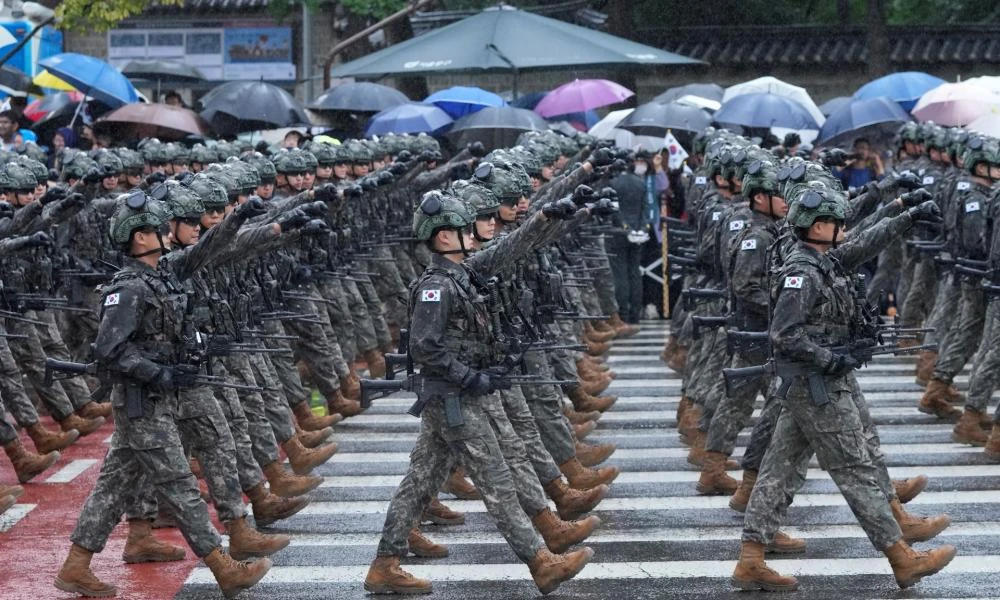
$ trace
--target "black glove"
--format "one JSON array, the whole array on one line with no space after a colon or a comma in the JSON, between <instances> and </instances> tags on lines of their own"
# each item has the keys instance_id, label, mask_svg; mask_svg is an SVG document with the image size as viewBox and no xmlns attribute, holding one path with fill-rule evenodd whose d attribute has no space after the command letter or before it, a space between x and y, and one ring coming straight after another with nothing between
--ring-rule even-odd
<instances>
[{"instance_id":1,"label":"black glove","mask_svg":"<svg viewBox=\"0 0 1000 600\"><path fill-rule=\"evenodd\" d=\"M49 235L42 231L38 231L28 236L27 246L32 247L48 247L53 244L53 240Z\"/></svg>"},{"instance_id":2,"label":"black glove","mask_svg":"<svg viewBox=\"0 0 1000 600\"><path fill-rule=\"evenodd\" d=\"M915 207L933 198L933 196L930 191L923 188L919 188L901 195L900 198L903 203L904 207L910 208Z\"/></svg>"},{"instance_id":3,"label":"black glove","mask_svg":"<svg viewBox=\"0 0 1000 600\"><path fill-rule=\"evenodd\" d=\"M41 205L46 205L50 203L64 199L68 193L67 189L62 187L53 187L45 192L38 200Z\"/></svg>"},{"instance_id":4,"label":"black glove","mask_svg":"<svg viewBox=\"0 0 1000 600\"><path fill-rule=\"evenodd\" d=\"M450 170L449 177L453 180L471 179L473 175L473 172L469 164L464 161L453 166Z\"/></svg>"},{"instance_id":5,"label":"black glove","mask_svg":"<svg viewBox=\"0 0 1000 600\"><path fill-rule=\"evenodd\" d=\"M395 181L395 177L390 171L386 170L381 170L376 174L377 180L379 186L384 186L389 185Z\"/></svg>"},{"instance_id":6,"label":"black glove","mask_svg":"<svg viewBox=\"0 0 1000 600\"><path fill-rule=\"evenodd\" d=\"M628 166L627 162L623 159L620 158L615 160L611 166L612 170L619 172L623 172L627 170Z\"/></svg>"},{"instance_id":7,"label":"black glove","mask_svg":"<svg viewBox=\"0 0 1000 600\"><path fill-rule=\"evenodd\" d=\"M12 218L14 215L14 207L8 202L4 201L0 201L0 218Z\"/></svg>"},{"instance_id":8,"label":"black glove","mask_svg":"<svg viewBox=\"0 0 1000 600\"><path fill-rule=\"evenodd\" d=\"M579 208L572 199L567 197L554 202L546 202L541 208L542 213L549 219L560 220L565 220L571 218Z\"/></svg>"},{"instance_id":9,"label":"black glove","mask_svg":"<svg viewBox=\"0 0 1000 600\"><path fill-rule=\"evenodd\" d=\"M82 206L86 203L86 199L82 193L75 192L70 194L63 199L61 203L61 208L69 208L78 206Z\"/></svg>"},{"instance_id":10,"label":"black glove","mask_svg":"<svg viewBox=\"0 0 1000 600\"><path fill-rule=\"evenodd\" d=\"M601 198L589 206L590 213L595 216L609 216L614 214L617 210L612 201L607 198Z\"/></svg>"},{"instance_id":11,"label":"black glove","mask_svg":"<svg viewBox=\"0 0 1000 600\"><path fill-rule=\"evenodd\" d=\"M613 188L609 186L606 186L601 189L599 193L600 197L609 199L613 201L618 201L618 195L617 191Z\"/></svg>"},{"instance_id":12,"label":"black glove","mask_svg":"<svg viewBox=\"0 0 1000 600\"><path fill-rule=\"evenodd\" d=\"M172 392L179 389L192 387L196 384L195 377L197 374L197 368L192 366L182 365L174 366L163 366L157 375L151 383L153 387L165 392Z\"/></svg>"},{"instance_id":13,"label":"black glove","mask_svg":"<svg viewBox=\"0 0 1000 600\"><path fill-rule=\"evenodd\" d=\"M417 158L422 162L428 163L429 162L433 162L436 160L433 151L425 150L420 153Z\"/></svg>"},{"instance_id":14,"label":"black glove","mask_svg":"<svg viewBox=\"0 0 1000 600\"><path fill-rule=\"evenodd\" d=\"M461 385L462 390L473 396L481 396L490 394L495 391L493 385L491 376L487 373L471 369L463 379Z\"/></svg>"},{"instance_id":15,"label":"black glove","mask_svg":"<svg viewBox=\"0 0 1000 600\"><path fill-rule=\"evenodd\" d=\"M320 200L318 200L313 202L305 204L300 207L305 213L311 217L316 218L322 217L328 214L329 210L327 204Z\"/></svg>"},{"instance_id":16,"label":"black glove","mask_svg":"<svg viewBox=\"0 0 1000 600\"><path fill-rule=\"evenodd\" d=\"M389 170L393 175L398 176L402 176L408 171L408 167L404 163L400 162L394 162L389 166Z\"/></svg>"},{"instance_id":17,"label":"black glove","mask_svg":"<svg viewBox=\"0 0 1000 600\"><path fill-rule=\"evenodd\" d=\"M175 177L175 178L181 185L185 186L189 186L194 178L194 173L187 171Z\"/></svg>"},{"instance_id":18,"label":"black glove","mask_svg":"<svg viewBox=\"0 0 1000 600\"><path fill-rule=\"evenodd\" d=\"M319 235L330 231L329 227L325 221L321 219L312 219L303 226L302 230L303 234L312 235Z\"/></svg>"},{"instance_id":19,"label":"black glove","mask_svg":"<svg viewBox=\"0 0 1000 600\"><path fill-rule=\"evenodd\" d=\"M841 167L846 166L847 154L844 150L837 148L830 148L820 153L819 158L822 164L828 167Z\"/></svg>"},{"instance_id":20,"label":"black glove","mask_svg":"<svg viewBox=\"0 0 1000 600\"><path fill-rule=\"evenodd\" d=\"M591 153L587 160L595 167L603 167L612 164L615 160L611 151L607 148L600 148Z\"/></svg>"},{"instance_id":21,"label":"black glove","mask_svg":"<svg viewBox=\"0 0 1000 600\"><path fill-rule=\"evenodd\" d=\"M597 195L591 187L584 185L580 185L573 191L572 200L579 205L591 202L597 199Z\"/></svg>"},{"instance_id":22,"label":"black glove","mask_svg":"<svg viewBox=\"0 0 1000 600\"><path fill-rule=\"evenodd\" d=\"M410 161L414 158L411 152L407 150L401 150L396 156L397 161L405 163Z\"/></svg>"},{"instance_id":23,"label":"black glove","mask_svg":"<svg viewBox=\"0 0 1000 600\"><path fill-rule=\"evenodd\" d=\"M305 212L298 208L296 208L285 215L277 221L283 232L288 232L303 227L310 221L310 217Z\"/></svg>"},{"instance_id":24,"label":"black glove","mask_svg":"<svg viewBox=\"0 0 1000 600\"><path fill-rule=\"evenodd\" d=\"M359 198L363 196L364 190L360 185L356 184L350 184L345 186L343 192L345 197L352 198Z\"/></svg>"},{"instance_id":25,"label":"black glove","mask_svg":"<svg viewBox=\"0 0 1000 600\"><path fill-rule=\"evenodd\" d=\"M371 191L377 189L379 183L375 179L369 176L365 176L365 177L359 180L359 184L363 190L367 191Z\"/></svg>"},{"instance_id":26,"label":"black glove","mask_svg":"<svg viewBox=\"0 0 1000 600\"><path fill-rule=\"evenodd\" d=\"M324 204L324 211L326 208L325 203L332 202L338 200L338 191L335 185L331 184L325 184L318 187L314 188L314 199L318 202Z\"/></svg>"},{"instance_id":27,"label":"black glove","mask_svg":"<svg viewBox=\"0 0 1000 600\"><path fill-rule=\"evenodd\" d=\"M483 158L488 153L483 143L479 141L475 141L467 145L467 149L473 157L478 158Z\"/></svg>"},{"instance_id":28,"label":"black glove","mask_svg":"<svg viewBox=\"0 0 1000 600\"><path fill-rule=\"evenodd\" d=\"M935 223L938 224L943 223L943 218L940 209L934 201L926 201L918 205L908 209L907 212L913 222Z\"/></svg>"},{"instance_id":29,"label":"black glove","mask_svg":"<svg viewBox=\"0 0 1000 600\"><path fill-rule=\"evenodd\" d=\"M237 217L245 220L253 218L267 213L267 209L264 201L258 197L252 197L235 209Z\"/></svg>"},{"instance_id":30,"label":"black glove","mask_svg":"<svg viewBox=\"0 0 1000 600\"><path fill-rule=\"evenodd\" d=\"M150 187L158 183L162 183L166 181L168 177L165 173L160 172L152 173L145 178L145 184Z\"/></svg>"},{"instance_id":31,"label":"black glove","mask_svg":"<svg viewBox=\"0 0 1000 600\"><path fill-rule=\"evenodd\" d=\"M840 376L847 374L861 366L858 360L849 354L832 354L831 358L824 367L823 372L825 375Z\"/></svg>"},{"instance_id":32,"label":"black glove","mask_svg":"<svg viewBox=\"0 0 1000 600\"><path fill-rule=\"evenodd\" d=\"M102 170L96 166L92 166L82 178L85 183L90 184L94 184L100 182L105 176Z\"/></svg>"}]
</instances>

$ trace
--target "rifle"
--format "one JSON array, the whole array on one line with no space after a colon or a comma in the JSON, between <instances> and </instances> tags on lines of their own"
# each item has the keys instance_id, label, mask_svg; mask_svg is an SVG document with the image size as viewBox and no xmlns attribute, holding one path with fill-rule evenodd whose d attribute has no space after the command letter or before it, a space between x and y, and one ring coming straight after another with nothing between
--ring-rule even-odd
<instances>
[{"instance_id":1,"label":"rifle","mask_svg":"<svg viewBox=\"0 0 1000 600\"><path fill-rule=\"evenodd\" d=\"M704 327L716 328L725 326L730 324L731 317L730 315L720 316L699 316L695 315L691 317L692 321L692 335L694 339L700 339L701 335L700 330Z\"/></svg>"},{"instance_id":2,"label":"rifle","mask_svg":"<svg viewBox=\"0 0 1000 600\"><path fill-rule=\"evenodd\" d=\"M683 299L685 308L690 311L698 308L695 301L700 298L713 300L718 299L725 299L729 297L729 291L725 289L709 288L687 288L681 292Z\"/></svg>"},{"instance_id":3,"label":"rifle","mask_svg":"<svg viewBox=\"0 0 1000 600\"><path fill-rule=\"evenodd\" d=\"M46 358L46 363L43 382L45 387L51 387L55 381L83 375L99 376L100 384L91 394L91 401L101 402L110 394L112 385L106 375L100 372L96 362L86 363L78 363ZM62 374L57 377L56 373Z\"/></svg>"},{"instance_id":4,"label":"rifle","mask_svg":"<svg viewBox=\"0 0 1000 600\"><path fill-rule=\"evenodd\" d=\"M46 322L21 316L20 313L6 310L0 310L0 318L4 318L19 322L29 323L33 325L48 326Z\"/></svg>"},{"instance_id":5,"label":"rifle","mask_svg":"<svg viewBox=\"0 0 1000 600\"><path fill-rule=\"evenodd\" d=\"M739 348L748 348L756 346L769 347L769 332L765 331L743 331L731 329L727 331L727 350L731 355Z\"/></svg>"}]
</instances>

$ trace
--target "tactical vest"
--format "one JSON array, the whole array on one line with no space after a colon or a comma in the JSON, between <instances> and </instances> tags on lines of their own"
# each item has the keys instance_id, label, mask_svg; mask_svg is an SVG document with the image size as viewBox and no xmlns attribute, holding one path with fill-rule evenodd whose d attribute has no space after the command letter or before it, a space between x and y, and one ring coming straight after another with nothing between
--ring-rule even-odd
<instances>
[{"instance_id":1,"label":"tactical vest","mask_svg":"<svg viewBox=\"0 0 1000 600\"><path fill-rule=\"evenodd\" d=\"M451 283L455 295L445 330L444 341L445 350L473 369L482 369L496 364L497 350L484 298L473 289L464 287L452 271L431 265L427 268L410 289L409 298L412 318L412 309L418 302L417 293L424 282L432 276L439 275L446 277Z\"/></svg>"}]
</instances>

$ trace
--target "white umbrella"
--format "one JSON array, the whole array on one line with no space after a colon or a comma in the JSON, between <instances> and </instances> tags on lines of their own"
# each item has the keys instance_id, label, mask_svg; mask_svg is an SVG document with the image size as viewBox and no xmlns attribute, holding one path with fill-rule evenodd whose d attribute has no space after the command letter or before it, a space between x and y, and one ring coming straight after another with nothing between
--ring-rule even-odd
<instances>
[{"instance_id":1,"label":"white umbrella","mask_svg":"<svg viewBox=\"0 0 1000 600\"><path fill-rule=\"evenodd\" d=\"M723 104L734 97L751 93L767 93L784 97L799 103L806 109L820 126L824 123L825 117L809 95L805 88L793 85L771 76L766 76L731 86L724 91Z\"/></svg>"},{"instance_id":2,"label":"white umbrella","mask_svg":"<svg viewBox=\"0 0 1000 600\"><path fill-rule=\"evenodd\" d=\"M685 95L676 100L677 103L708 110L713 112L719 110L721 103L715 100L693 95Z\"/></svg>"},{"instance_id":3,"label":"white umbrella","mask_svg":"<svg viewBox=\"0 0 1000 600\"><path fill-rule=\"evenodd\" d=\"M989 90L1000 95L1000 76L980 76L965 80L963 83L976 85Z\"/></svg>"},{"instance_id":4,"label":"white umbrella","mask_svg":"<svg viewBox=\"0 0 1000 600\"><path fill-rule=\"evenodd\" d=\"M925 93L913 108L911 114L921 122L932 121L943 126L961 126L972 122L984 115L1000 111L1000 95L975 82L969 81L960 83L946 83Z\"/></svg>"},{"instance_id":5,"label":"white umbrella","mask_svg":"<svg viewBox=\"0 0 1000 600\"><path fill-rule=\"evenodd\" d=\"M979 117L964 127L965 129L976 132L995 137L1000 137L1000 113L988 113Z\"/></svg>"},{"instance_id":6,"label":"white umbrella","mask_svg":"<svg viewBox=\"0 0 1000 600\"><path fill-rule=\"evenodd\" d=\"M589 129L588 133L600 139L615 139L613 131L622 120L632 113L634 109L629 109L611 111L602 119Z\"/></svg>"}]
</instances>

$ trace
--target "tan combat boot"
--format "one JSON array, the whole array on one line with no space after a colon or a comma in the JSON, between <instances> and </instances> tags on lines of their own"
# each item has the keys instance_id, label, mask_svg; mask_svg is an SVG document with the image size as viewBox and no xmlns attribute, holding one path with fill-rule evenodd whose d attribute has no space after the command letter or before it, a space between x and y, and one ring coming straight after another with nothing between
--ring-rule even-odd
<instances>
[{"instance_id":1,"label":"tan combat boot","mask_svg":"<svg viewBox=\"0 0 1000 600\"><path fill-rule=\"evenodd\" d=\"M591 489L582 491L571 488L559 477L544 486L544 490L556 505L559 518L566 520L572 520L591 511L607 496L609 489L607 485L598 485Z\"/></svg>"},{"instance_id":2,"label":"tan combat boot","mask_svg":"<svg viewBox=\"0 0 1000 600\"><path fill-rule=\"evenodd\" d=\"M690 430L686 437L690 446L687 459L688 464L703 467L705 458L705 445L707 437L706 433L697 428Z\"/></svg>"},{"instance_id":3,"label":"tan combat boot","mask_svg":"<svg viewBox=\"0 0 1000 600\"><path fill-rule=\"evenodd\" d=\"M255 522L258 527L267 526L277 521L291 517L309 505L310 499L303 496L286 498L268 492L263 483L259 483L245 493L251 502Z\"/></svg>"},{"instance_id":4,"label":"tan combat boot","mask_svg":"<svg viewBox=\"0 0 1000 600\"><path fill-rule=\"evenodd\" d=\"M597 469L591 469L584 467L578 459L575 457L559 465L559 469L566 478L571 487L578 490L588 490L596 487L600 485L608 485L619 475L620 471L618 467L601 467Z\"/></svg>"},{"instance_id":5,"label":"tan combat boot","mask_svg":"<svg viewBox=\"0 0 1000 600\"><path fill-rule=\"evenodd\" d=\"M639 326L628 324L623 321L618 313L614 313L608 321L608 323L616 332L620 338L626 338L636 335L640 330Z\"/></svg>"},{"instance_id":6,"label":"tan combat boot","mask_svg":"<svg viewBox=\"0 0 1000 600\"><path fill-rule=\"evenodd\" d=\"M687 410L691 407L692 403L690 399L685 395L683 395L678 403L675 419L677 425L679 426Z\"/></svg>"},{"instance_id":7,"label":"tan combat boot","mask_svg":"<svg viewBox=\"0 0 1000 600\"><path fill-rule=\"evenodd\" d=\"M678 433L682 436L681 441L685 442L690 446L697 430L698 432L698 423L703 412L702 406L692 401L685 411L681 421L678 423Z\"/></svg>"},{"instance_id":8,"label":"tan combat boot","mask_svg":"<svg viewBox=\"0 0 1000 600\"><path fill-rule=\"evenodd\" d=\"M230 556L222 552L220 548L216 548L208 555L202 559L213 574L225 598L233 598L241 592L254 586L264 577L273 564L268 557L253 561L236 561Z\"/></svg>"},{"instance_id":9,"label":"tan combat boot","mask_svg":"<svg viewBox=\"0 0 1000 600\"><path fill-rule=\"evenodd\" d=\"M59 421L60 428L65 432L76 429L81 437L88 435L98 430L105 422L104 417L90 418L84 418L74 413Z\"/></svg>"},{"instance_id":10,"label":"tan combat boot","mask_svg":"<svg viewBox=\"0 0 1000 600\"><path fill-rule=\"evenodd\" d=\"M908 543L923 542L931 539L938 535L950 525L950 518L946 515L922 518L911 515L905 511L898 499L894 499L889 503L893 516L899 525L903 535L903 539Z\"/></svg>"},{"instance_id":11,"label":"tan combat boot","mask_svg":"<svg viewBox=\"0 0 1000 600\"><path fill-rule=\"evenodd\" d=\"M566 392L576 411L587 412L595 411L603 413L612 407L618 398L611 396L595 397L587 393L581 386L577 385L569 388Z\"/></svg>"},{"instance_id":12,"label":"tan combat boot","mask_svg":"<svg viewBox=\"0 0 1000 600\"><path fill-rule=\"evenodd\" d=\"M458 525L466 523L464 514L453 510L448 507L435 498L428 505L423 511L421 518L421 522L430 522L435 524L444 526L449 525Z\"/></svg>"},{"instance_id":13,"label":"tan combat boot","mask_svg":"<svg viewBox=\"0 0 1000 600\"><path fill-rule=\"evenodd\" d=\"M287 455L292 469L296 474L303 475L310 473L314 468L327 462L336 452L337 448L336 444L332 443L313 449L306 448L296 436L294 436L280 445Z\"/></svg>"},{"instance_id":14,"label":"tan combat boot","mask_svg":"<svg viewBox=\"0 0 1000 600\"><path fill-rule=\"evenodd\" d=\"M583 328L584 336L591 341L599 343L606 343L617 337L617 332L610 327L603 331L598 331L591 322L585 320Z\"/></svg>"},{"instance_id":15,"label":"tan combat boot","mask_svg":"<svg viewBox=\"0 0 1000 600\"><path fill-rule=\"evenodd\" d=\"M374 379L380 379L385 377L386 371L386 365L384 356L380 350L376 349L372 349L364 352L363 356L368 368L369 374L369 378Z\"/></svg>"},{"instance_id":16,"label":"tan combat boot","mask_svg":"<svg viewBox=\"0 0 1000 600\"><path fill-rule=\"evenodd\" d=\"M767 553L785 554L804 553L807 547L805 540L792 537L784 532L778 531L775 535L773 541L766 548Z\"/></svg>"},{"instance_id":17,"label":"tan combat boot","mask_svg":"<svg viewBox=\"0 0 1000 600\"><path fill-rule=\"evenodd\" d=\"M922 474L918 476L899 480L892 480L892 483L896 497L904 504L909 502L925 489L928 483L928 478Z\"/></svg>"},{"instance_id":18,"label":"tan combat boot","mask_svg":"<svg viewBox=\"0 0 1000 600\"><path fill-rule=\"evenodd\" d=\"M271 493L287 498L291 498L301 496L319 487L323 483L323 478L316 476L301 476L288 471L280 461L274 461L266 465L262 469L268 481Z\"/></svg>"},{"instance_id":19,"label":"tan combat boot","mask_svg":"<svg viewBox=\"0 0 1000 600\"><path fill-rule=\"evenodd\" d=\"M101 403L92 401L77 409L77 414L84 418L89 419L103 418L107 419L111 418L112 412L111 405L109 402Z\"/></svg>"},{"instance_id":20,"label":"tan combat boot","mask_svg":"<svg viewBox=\"0 0 1000 600\"><path fill-rule=\"evenodd\" d=\"M915 380L917 384L923 387L928 384L933 375L934 368L936 364L938 353L934 351L924 350L919 353L916 368Z\"/></svg>"},{"instance_id":21,"label":"tan combat boot","mask_svg":"<svg viewBox=\"0 0 1000 600\"><path fill-rule=\"evenodd\" d=\"M599 411L580 412L576 410L570 405L564 403L562 406L562 412L567 418L571 424L581 424L592 421L596 421L600 419L601 415Z\"/></svg>"},{"instance_id":22,"label":"tan combat boot","mask_svg":"<svg viewBox=\"0 0 1000 600\"><path fill-rule=\"evenodd\" d=\"M576 457L584 467L594 467L604 462L615 452L616 448L615 444L608 443L592 445L580 443L578 440L575 445L576 453Z\"/></svg>"},{"instance_id":23,"label":"tan combat boot","mask_svg":"<svg viewBox=\"0 0 1000 600\"><path fill-rule=\"evenodd\" d=\"M678 345L677 351L671 356L667 362L667 367L679 374L683 374L686 368L688 353L688 349L686 346Z\"/></svg>"},{"instance_id":24,"label":"tan combat boot","mask_svg":"<svg viewBox=\"0 0 1000 600\"><path fill-rule=\"evenodd\" d=\"M928 383L924 394L919 402L918 411L928 414L933 414L939 418L951 420L957 420L962 412L958 409L952 406L948 400L950 384L939 379L932 378Z\"/></svg>"},{"instance_id":25,"label":"tan combat boot","mask_svg":"<svg viewBox=\"0 0 1000 600\"><path fill-rule=\"evenodd\" d=\"M986 444L984 450L987 456L994 459L1000 459L1000 423L994 423Z\"/></svg>"},{"instance_id":26,"label":"tan combat boot","mask_svg":"<svg viewBox=\"0 0 1000 600\"><path fill-rule=\"evenodd\" d=\"M596 422L591 421L579 424L570 424L574 434L577 440L581 440L585 438L596 429Z\"/></svg>"},{"instance_id":27,"label":"tan combat boot","mask_svg":"<svg viewBox=\"0 0 1000 600\"><path fill-rule=\"evenodd\" d=\"M170 562L184 560L185 552L183 548L160 541L152 534L152 522L145 519L134 519L128 521L128 537L123 551L122 558L125 563L131 564L153 562Z\"/></svg>"},{"instance_id":28,"label":"tan combat boot","mask_svg":"<svg viewBox=\"0 0 1000 600\"><path fill-rule=\"evenodd\" d=\"M236 560L245 560L251 558L261 558L269 556L289 546L291 538L287 535L275 534L262 534L248 524L245 517L223 523L229 535L229 555Z\"/></svg>"},{"instance_id":29,"label":"tan combat boot","mask_svg":"<svg viewBox=\"0 0 1000 600\"><path fill-rule=\"evenodd\" d=\"M316 448L324 444L333 434L333 429L329 427L323 429L312 431L307 431L303 429L297 424L294 425L295 434L306 448Z\"/></svg>"},{"instance_id":30,"label":"tan combat boot","mask_svg":"<svg viewBox=\"0 0 1000 600\"><path fill-rule=\"evenodd\" d=\"M360 379L354 369L353 365L351 365L349 374L345 377L340 377L340 386L341 394L347 399L357 401L361 401L361 390Z\"/></svg>"},{"instance_id":31,"label":"tan combat boot","mask_svg":"<svg viewBox=\"0 0 1000 600\"><path fill-rule=\"evenodd\" d=\"M60 457L59 452L50 452L43 455L35 454L25 449L19 439L15 439L3 447L12 464L20 483L26 483L52 466Z\"/></svg>"},{"instance_id":32,"label":"tan combat boot","mask_svg":"<svg viewBox=\"0 0 1000 600\"><path fill-rule=\"evenodd\" d=\"M39 422L24 428L33 442L38 452L44 454L65 449L79 438L80 433L73 429L66 431L53 432L48 430Z\"/></svg>"},{"instance_id":33,"label":"tan combat boot","mask_svg":"<svg viewBox=\"0 0 1000 600\"><path fill-rule=\"evenodd\" d=\"M605 375L601 375L599 380L584 380L579 383L579 386L588 394L592 396L597 396L606 390L610 386L612 379Z\"/></svg>"},{"instance_id":34,"label":"tan combat boot","mask_svg":"<svg viewBox=\"0 0 1000 600\"><path fill-rule=\"evenodd\" d=\"M597 320L593 321L590 321L596 331L603 333L609 332L613 333L616 338L618 334L616 330L612 327L604 320Z\"/></svg>"},{"instance_id":35,"label":"tan combat boot","mask_svg":"<svg viewBox=\"0 0 1000 600\"><path fill-rule=\"evenodd\" d=\"M576 576L589 562L593 556L593 550L587 546L579 550L561 555L556 555L545 548L541 549L528 563L529 568L536 586L543 595L547 595L558 588L564 582Z\"/></svg>"},{"instance_id":36,"label":"tan combat boot","mask_svg":"<svg viewBox=\"0 0 1000 600\"><path fill-rule=\"evenodd\" d=\"M550 508L546 508L532 517L532 523L541 535L550 551L556 554L561 554L567 551L570 547L579 543L586 539L600 523L600 519L596 516L591 516L578 521L562 521Z\"/></svg>"},{"instance_id":37,"label":"tan combat boot","mask_svg":"<svg viewBox=\"0 0 1000 600\"><path fill-rule=\"evenodd\" d=\"M417 578L402 569L399 563L399 556L380 556L375 559L371 565L364 582L364 589L368 592L376 594L428 594L433 592L431 581Z\"/></svg>"},{"instance_id":38,"label":"tan combat boot","mask_svg":"<svg viewBox=\"0 0 1000 600\"><path fill-rule=\"evenodd\" d=\"M702 495L734 495L740 483L727 474L724 467L727 461L727 455L717 452L705 452L702 471L696 486L697 492Z\"/></svg>"},{"instance_id":39,"label":"tan combat boot","mask_svg":"<svg viewBox=\"0 0 1000 600\"><path fill-rule=\"evenodd\" d=\"M904 541L900 540L884 551L893 570L898 585L903 589L913 586L924 577L935 574L945 567L955 557L957 550L953 545L947 545L925 552L920 552L913 549Z\"/></svg>"},{"instance_id":40,"label":"tan combat boot","mask_svg":"<svg viewBox=\"0 0 1000 600\"><path fill-rule=\"evenodd\" d=\"M455 467L442 487L440 491L454 495L457 498L463 500L481 500L482 496L473 484L466 479L462 467Z\"/></svg>"},{"instance_id":41,"label":"tan combat boot","mask_svg":"<svg viewBox=\"0 0 1000 600\"><path fill-rule=\"evenodd\" d=\"M80 546L73 544L66 560L62 566L53 585L58 589L67 592L81 595L87 597L110 597L115 596L117 592L116 588L99 580L90 569L90 565L93 553Z\"/></svg>"},{"instance_id":42,"label":"tan combat boot","mask_svg":"<svg viewBox=\"0 0 1000 600\"><path fill-rule=\"evenodd\" d=\"M769 567L764 560L765 546L759 542L743 541L739 560L733 574L731 580L734 586L743 590L762 590L776 592L794 591L798 589L799 581L793 577L784 577Z\"/></svg>"},{"instance_id":43,"label":"tan combat boot","mask_svg":"<svg viewBox=\"0 0 1000 600\"><path fill-rule=\"evenodd\" d=\"M449 556L449 551L447 547L443 545L435 543L423 535L419 528L414 527L409 533L407 543L410 552L416 556L422 558L443 558Z\"/></svg>"},{"instance_id":44,"label":"tan combat boot","mask_svg":"<svg viewBox=\"0 0 1000 600\"><path fill-rule=\"evenodd\" d=\"M14 496L10 495L6 495L0 494L0 516L16 504L17 500Z\"/></svg>"},{"instance_id":45,"label":"tan combat boot","mask_svg":"<svg viewBox=\"0 0 1000 600\"><path fill-rule=\"evenodd\" d=\"M301 428L307 431L317 431L332 427L344 418L340 415L335 413L331 413L325 416L317 416L312 410L308 401L304 400L292 406L293 413L298 424Z\"/></svg>"},{"instance_id":46,"label":"tan combat boot","mask_svg":"<svg viewBox=\"0 0 1000 600\"><path fill-rule=\"evenodd\" d=\"M982 429L980 425L981 413L973 408L966 407L959 420L953 430L951 437L954 442L968 445L984 447L989 437Z\"/></svg>"},{"instance_id":47,"label":"tan combat boot","mask_svg":"<svg viewBox=\"0 0 1000 600\"><path fill-rule=\"evenodd\" d=\"M584 338L580 341L586 348L585 352L592 356L600 356L605 354L609 351L611 347L609 343L598 343L590 341Z\"/></svg>"},{"instance_id":48,"label":"tan combat boot","mask_svg":"<svg viewBox=\"0 0 1000 600\"><path fill-rule=\"evenodd\" d=\"M14 485L8 486L0 484L0 497L10 496L16 499L20 497L24 492L24 488L19 485Z\"/></svg>"},{"instance_id":49,"label":"tan combat boot","mask_svg":"<svg viewBox=\"0 0 1000 600\"><path fill-rule=\"evenodd\" d=\"M359 401L346 398L339 391L334 395L327 398L327 410L330 415L338 414L343 418L355 416L361 413L363 409Z\"/></svg>"},{"instance_id":50,"label":"tan combat boot","mask_svg":"<svg viewBox=\"0 0 1000 600\"><path fill-rule=\"evenodd\" d=\"M745 513L750 497L758 475L758 471L747 469L743 470L743 477L736 491L730 500L729 505L732 510L741 513Z\"/></svg>"},{"instance_id":51,"label":"tan combat boot","mask_svg":"<svg viewBox=\"0 0 1000 600\"><path fill-rule=\"evenodd\" d=\"M677 336L671 333L668 337L660 356L661 361L669 365L670 360L677 351L678 347Z\"/></svg>"}]
</instances>

